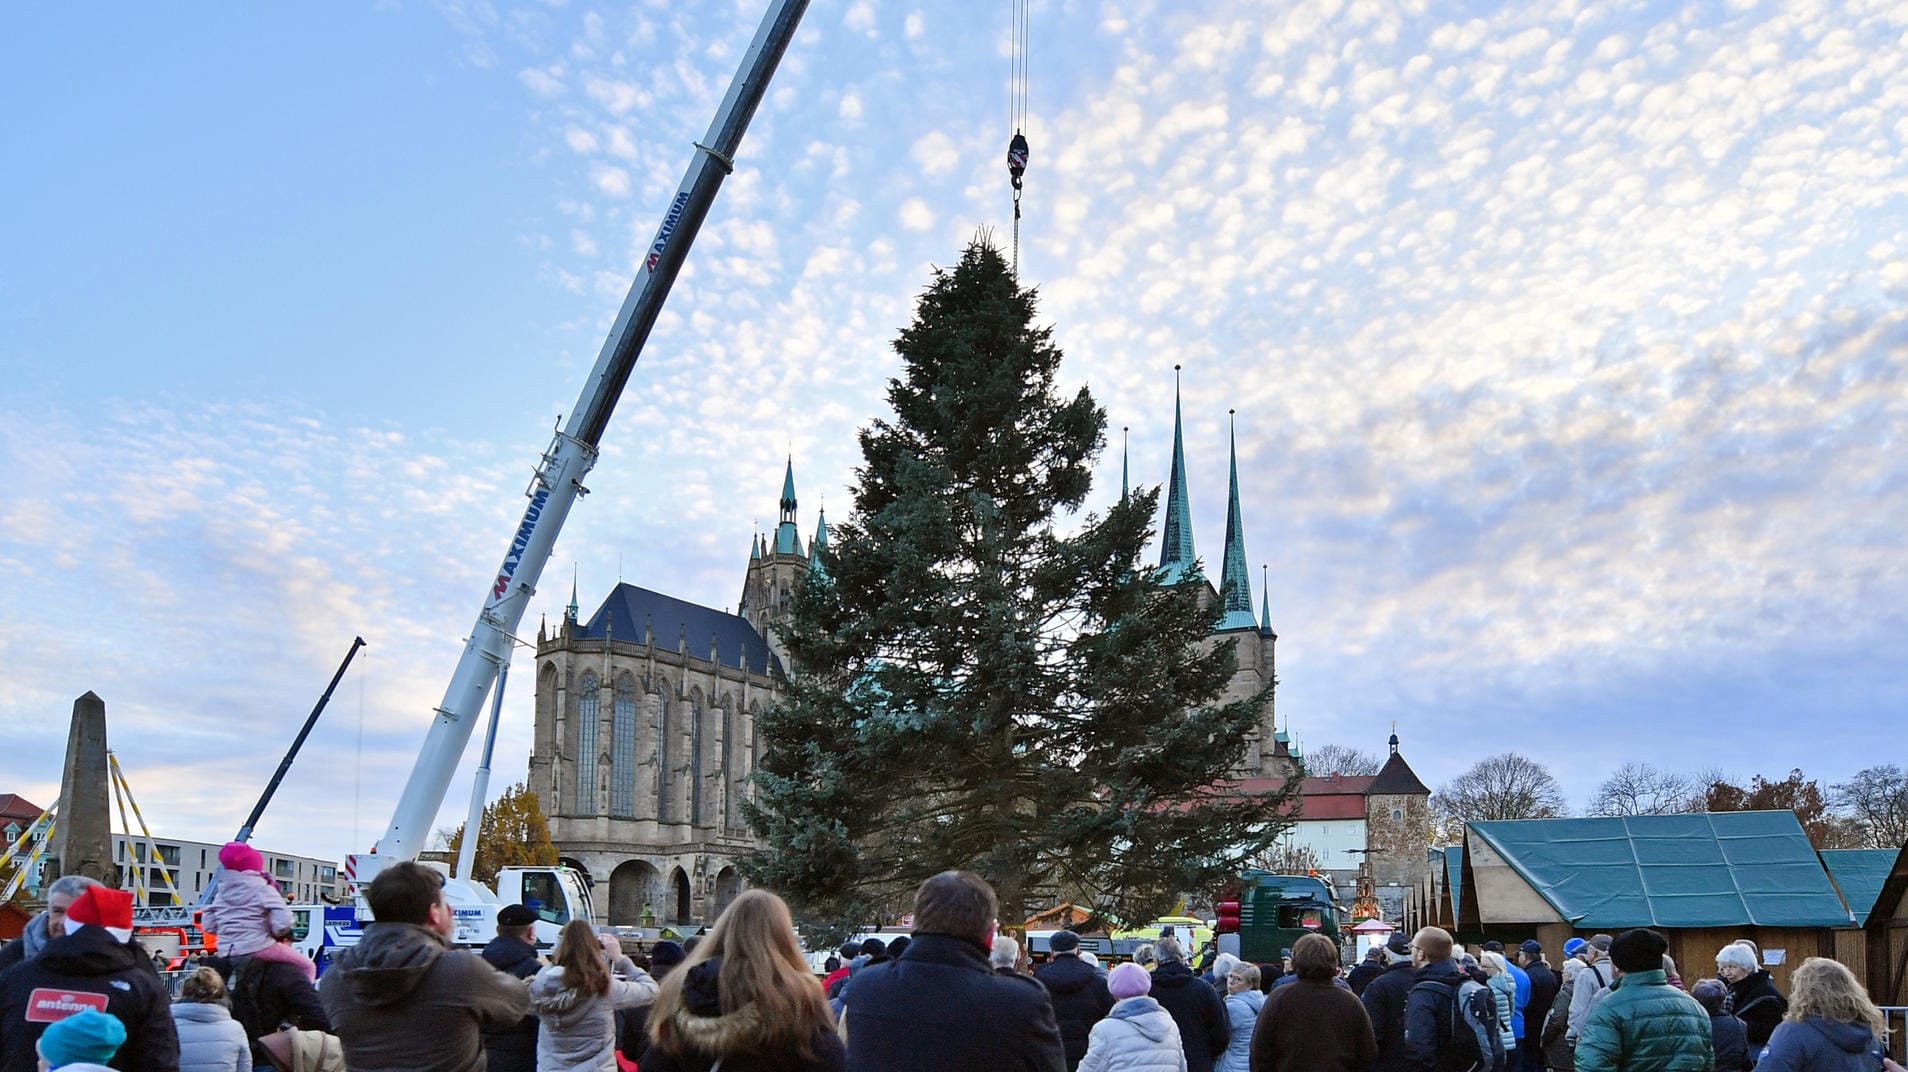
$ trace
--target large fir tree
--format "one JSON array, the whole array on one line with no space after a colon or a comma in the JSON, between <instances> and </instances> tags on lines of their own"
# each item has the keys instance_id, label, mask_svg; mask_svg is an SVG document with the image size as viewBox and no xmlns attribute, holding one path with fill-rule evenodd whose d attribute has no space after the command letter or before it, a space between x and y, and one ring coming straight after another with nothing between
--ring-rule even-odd
<instances>
[{"instance_id":1,"label":"large fir tree","mask_svg":"<svg viewBox=\"0 0 1908 1072\"><path fill-rule=\"evenodd\" d=\"M887 394L895 415L865 428L852 517L831 530L831 552L795 596L784 634L794 673L784 699L760 718L763 748L748 820L767 846L747 862L752 881L784 893L819 934L900 913L921 879L949 867L973 868L997 887L1004 926L1060 898L1076 899L1117 920L1149 920L1185 893L1210 891L1274 843L1293 790L1242 800L1226 777L1243 760L1269 694L1217 704L1236 665L1232 642L1207 644L1219 612L1202 580L1167 588L1141 562L1158 491L1133 494L1104 514L1078 517L1107 422L1087 389L1063 401L1053 385L1062 355L997 250L976 241L952 270L939 270L895 344L905 367Z\"/></svg>"}]
</instances>

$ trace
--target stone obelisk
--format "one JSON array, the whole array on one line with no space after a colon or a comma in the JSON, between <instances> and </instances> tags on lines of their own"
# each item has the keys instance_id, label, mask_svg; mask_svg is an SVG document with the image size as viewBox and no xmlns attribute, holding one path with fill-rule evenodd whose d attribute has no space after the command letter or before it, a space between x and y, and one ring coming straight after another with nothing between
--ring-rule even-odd
<instances>
[{"instance_id":1,"label":"stone obelisk","mask_svg":"<svg viewBox=\"0 0 1908 1072\"><path fill-rule=\"evenodd\" d=\"M61 875L82 875L110 885L118 885L118 872L114 861L110 825L109 784L105 706L103 700L89 691L74 702L61 789L54 849Z\"/></svg>"}]
</instances>

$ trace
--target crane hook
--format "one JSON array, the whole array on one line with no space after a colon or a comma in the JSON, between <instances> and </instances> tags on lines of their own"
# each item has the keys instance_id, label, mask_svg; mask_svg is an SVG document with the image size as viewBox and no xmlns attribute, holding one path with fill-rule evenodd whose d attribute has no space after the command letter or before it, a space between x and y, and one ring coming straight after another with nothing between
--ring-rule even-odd
<instances>
[{"instance_id":1,"label":"crane hook","mask_svg":"<svg viewBox=\"0 0 1908 1072\"><path fill-rule=\"evenodd\" d=\"M1022 189L1022 178L1028 162L1029 146L1023 134L1017 130L1010 142L1007 159L1012 187L1017 192Z\"/></svg>"}]
</instances>

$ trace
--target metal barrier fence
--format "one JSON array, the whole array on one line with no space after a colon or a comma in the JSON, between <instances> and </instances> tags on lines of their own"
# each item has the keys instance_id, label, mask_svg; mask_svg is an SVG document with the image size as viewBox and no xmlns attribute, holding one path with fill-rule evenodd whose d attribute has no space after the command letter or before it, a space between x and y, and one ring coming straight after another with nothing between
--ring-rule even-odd
<instances>
[{"instance_id":1,"label":"metal barrier fence","mask_svg":"<svg viewBox=\"0 0 1908 1072\"><path fill-rule=\"evenodd\" d=\"M1898 1062L1908 1063L1908 1006L1881 1006L1886 1030L1884 1044L1887 1051Z\"/></svg>"}]
</instances>

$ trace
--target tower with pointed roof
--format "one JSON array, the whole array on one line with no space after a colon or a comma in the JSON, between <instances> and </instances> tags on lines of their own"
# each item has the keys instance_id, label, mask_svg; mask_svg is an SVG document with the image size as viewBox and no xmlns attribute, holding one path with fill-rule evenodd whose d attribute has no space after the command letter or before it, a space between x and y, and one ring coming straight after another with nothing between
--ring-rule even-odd
<instances>
[{"instance_id":1,"label":"tower with pointed roof","mask_svg":"<svg viewBox=\"0 0 1908 1072\"><path fill-rule=\"evenodd\" d=\"M787 616L789 603L801 581L812 566L811 553L804 549L797 525L798 500L796 495L791 457L787 462L782 490L778 502L778 523L773 533L753 541L737 613L747 620L767 641L779 660L786 666L786 649L777 630ZM826 546L825 521L819 521L815 541Z\"/></svg>"},{"instance_id":2,"label":"tower with pointed roof","mask_svg":"<svg viewBox=\"0 0 1908 1072\"><path fill-rule=\"evenodd\" d=\"M1237 668L1219 702L1226 703L1250 697L1277 684L1275 657L1276 636L1270 625L1268 596L1263 620L1254 614L1245 546L1235 435L1229 425L1230 470L1227 526L1219 585L1215 590L1195 555L1185 459L1183 423L1179 379L1180 367L1176 365L1172 462L1160 539L1161 582L1168 585L1196 584L1202 587L1209 606L1216 603L1221 615L1210 643L1233 642ZM1261 728L1236 774L1254 778L1283 779L1297 775L1299 765L1288 734L1277 729L1275 698L1268 701L1261 716Z\"/></svg>"},{"instance_id":3,"label":"tower with pointed roof","mask_svg":"<svg viewBox=\"0 0 1908 1072\"><path fill-rule=\"evenodd\" d=\"M1381 889L1393 885L1414 890L1427 877L1428 863L1425 850L1431 821L1429 805L1430 792L1401 755L1395 726L1388 742L1389 751L1386 761L1365 791L1366 829L1366 861L1370 866L1373 880Z\"/></svg>"}]
</instances>

